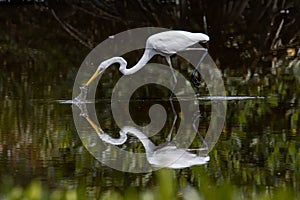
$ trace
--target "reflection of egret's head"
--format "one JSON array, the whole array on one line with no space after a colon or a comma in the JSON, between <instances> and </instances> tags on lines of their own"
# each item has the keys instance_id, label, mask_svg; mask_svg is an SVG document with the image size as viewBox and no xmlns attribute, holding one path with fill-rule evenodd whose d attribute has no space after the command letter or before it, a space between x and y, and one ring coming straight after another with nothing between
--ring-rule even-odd
<instances>
[{"instance_id":1,"label":"reflection of egret's head","mask_svg":"<svg viewBox=\"0 0 300 200\"><path fill-rule=\"evenodd\" d=\"M124 144L127 140L127 134L121 131L118 133L120 133L120 137L118 138L114 138L110 136L103 132L97 132L98 135L101 140L107 143L115 145L120 145Z\"/></svg>"}]
</instances>

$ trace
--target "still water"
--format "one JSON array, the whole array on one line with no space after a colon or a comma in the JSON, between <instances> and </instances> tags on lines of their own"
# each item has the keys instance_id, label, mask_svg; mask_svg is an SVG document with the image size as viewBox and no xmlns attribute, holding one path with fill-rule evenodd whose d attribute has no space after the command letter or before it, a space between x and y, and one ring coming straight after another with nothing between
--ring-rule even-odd
<instances>
[{"instance_id":1,"label":"still water","mask_svg":"<svg viewBox=\"0 0 300 200\"><path fill-rule=\"evenodd\" d=\"M72 90L77 71L88 50L75 51L83 48L73 40L65 41L65 45L57 47L48 41L40 41L48 46L41 47L41 52L35 51L35 47L27 48L22 45L22 38L5 38L11 42L10 50L21 49L1 60L0 91L0 177L3 182L10 180L15 184L25 186L37 177L50 189L66 186L71 189L81 185L86 187L90 196L96 196L112 187L122 191L131 186L142 190L147 186L153 185L154 176L152 172L137 174L121 172L110 168L95 159L86 149L81 141L73 121L72 106L61 102L72 99ZM262 73L259 82L256 78L242 83L242 76L238 73L224 76L226 91L228 95L226 121L221 135L213 149L209 152L210 160L207 164L179 170L175 170L179 177L183 177L192 185L197 185L193 173L198 170L199 174L206 174L216 185L221 185L226 182L234 185L249 195L287 187L299 194L300 175L300 145L299 130L300 124L299 115L300 111L299 100L299 84L291 75L289 79L273 76L267 73ZM150 85L139 89L133 96L130 105L130 112L135 123L141 126L147 125L150 121L148 112L151 105L160 104L164 106L168 114L167 121L160 134L152 138L155 144L163 143L172 125L173 119L172 110L167 99L170 91L162 87ZM98 86L95 105L99 122L103 130L116 138L120 129L113 120L110 98L113 86L121 75L114 65L103 77L104 84ZM193 88L200 94L197 99L201 112L201 118L198 131L204 136L208 127L210 119L211 105L208 92L205 85L199 88ZM138 140L131 138L124 148L130 149L139 152L145 152L143 146ZM187 67L179 67L178 61L174 58L174 68L189 78L190 71ZM134 64L142 52L134 52L128 56L130 62ZM179 103L175 101L174 105L176 110L180 113ZM148 94L159 94L163 99L158 99ZM196 147L202 143L196 140L192 147ZM23 30L32 30L24 24ZM45 56L44 52L52 52L50 56ZM117 34L117 30L110 30L112 34ZM180 123L176 122L174 132ZM58 38L55 43L61 43ZM50 40L54 38L49 36Z\"/></svg>"},{"instance_id":2,"label":"still water","mask_svg":"<svg viewBox=\"0 0 300 200\"><path fill-rule=\"evenodd\" d=\"M95 188L99 187L102 191L110 187L124 188L131 186L143 188L151 183L153 173L139 174L123 173L105 166L95 159L83 146L73 122L72 109L71 104L62 104L60 99L46 98L42 99L34 98L26 99L26 95L22 96L5 95L0 104L1 108L1 152L0 156L1 164L0 172L3 179L12 178L16 184L27 185L33 178L38 178L44 181L47 186L55 188L66 184L72 187L82 184ZM278 105L273 97L243 99L240 97L227 100L227 110L226 123L220 138L215 146L209 154L211 160L205 165L191 167L199 168L218 184L228 181L248 191L259 192L260 188L289 186L298 192L299 185L299 151L298 120L299 106L287 104ZM109 100L99 99L95 104L100 124L105 131L115 137L119 130L113 120ZM171 111L168 101L146 100L133 100L131 104L131 113L137 124L142 125L149 122L149 117L146 115L150 106L157 103L165 105L167 110ZM210 116L210 100L198 98L202 117L199 130L205 134ZM164 142L172 123L172 115L168 115L170 119L164 129L153 141L159 143ZM131 140L127 145L134 149L138 149L143 153L143 147L138 140ZM180 172L189 177L191 169L187 168Z\"/></svg>"}]
</instances>

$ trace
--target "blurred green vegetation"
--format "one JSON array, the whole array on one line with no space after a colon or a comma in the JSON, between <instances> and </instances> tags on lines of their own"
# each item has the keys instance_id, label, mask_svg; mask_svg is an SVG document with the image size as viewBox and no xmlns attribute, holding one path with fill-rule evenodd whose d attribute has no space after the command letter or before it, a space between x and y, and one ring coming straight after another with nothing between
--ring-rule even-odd
<instances>
[{"instance_id":1,"label":"blurred green vegetation","mask_svg":"<svg viewBox=\"0 0 300 200\"><path fill-rule=\"evenodd\" d=\"M94 199L112 199L117 200L130 199L157 200L174 199L199 200L203 199L207 200L222 199L226 200L239 199L255 199L259 200L278 199L297 199L300 197L289 188L279 189L270 188L264 193L258 194L254 192L254 193L248 195L238 188L225 181L225 183L218 185L213 184L209 180L206 174L201 173L197 168L193 167L193 177L197 183L196 187L189 184L187 179L179 175L180 181L177 180L176 171L168 169L161 169L155 173L155 182L152 186L145 188L141 191L133 187L128 187L124 190L120 191L113 189L109 189L102 193L97 193L95 188L89 188L87 193L87 187L82 185L69 188L69 186L65 186L52 190L46 189L39 180L33 180L27 187L23 187L14 185L11 179L7 179L5 183L1 185L0 190L1 191L0 196L2 200L19 200L23 199L36 200L59 200ZM89 196L89 194L96 192L97 196Z\"/></svg>"}]
</instances>

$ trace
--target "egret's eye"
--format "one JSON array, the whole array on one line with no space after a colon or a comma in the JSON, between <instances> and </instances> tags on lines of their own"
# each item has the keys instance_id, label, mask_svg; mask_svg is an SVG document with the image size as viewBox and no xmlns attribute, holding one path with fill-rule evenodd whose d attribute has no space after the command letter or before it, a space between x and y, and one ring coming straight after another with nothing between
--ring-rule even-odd
<instances>
[{"instance_id":1,"label":"egret's eye","mask_svg":"<svg viewBox=\"0 0 300 200\"><path fill-rule=\"evenodd\" d=\"M99 73L103 73L105 71L105 67L103 66L102 65L99 69Z\"/></svg>"}]
</instances>

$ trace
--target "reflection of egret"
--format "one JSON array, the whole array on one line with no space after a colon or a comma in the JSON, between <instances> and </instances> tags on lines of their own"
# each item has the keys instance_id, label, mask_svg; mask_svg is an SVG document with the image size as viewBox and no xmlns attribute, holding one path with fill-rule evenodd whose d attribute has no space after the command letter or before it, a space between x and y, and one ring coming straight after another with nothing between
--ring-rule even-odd
<instances>
[{"instance_id":1,"label":"reflection of egret","mask_svg":"<svg viewBox=\"0 0 300 200\"><path fill-rule=\"evenodd\" d=\"M195 165L201 165L206 163L209 161L210 157L206 155L202 156L189 152L192 151L205 151L208 149L187 149L179 148L172 144L167 142L159 146L155 146L149 138L143 133L139 130L134 127L130 126L126 126L121 129L119 133L121 137L117 138L113 138L108 135L99 127L86 115L85 118L97 133L101 140L107 143L115 145L121 145L126 142L127 138L127 133L136 136L142 143L145 149L148 162L152 165L156 167L165 167L172 168L176 169L189 167Z\"/></svg>"},{"instance_id":2,"label":"reflection of egret","mask_svg":"<svg viewBox=\"0 0 300 200\"><path fill-rule=\"evenodd\" d=\"M156 167L165 167L177 169L189 167L195 165L199 165L207 163L209 161L210 157L206 155L202 156L192 153L189 151L203 150L207 149L187 149L179 148L169 142L159 146L155 146L149 138L143 133L139 130L133 127L129 126L125 126L120 130L120 135L124 135L131 134L137 137L142 143L145 149L148 162L152 165Z\"/></svg>"},{"instance_id":3,"label":"reflection of egret","mask_svg":"<svg viewBox=\"0 0 300 200\"><path fill-rule=\"evenodd\" d=\"M146 44L145 50L143 55L136 65L128 69L126 69L127 63L122 57L114 57L107 60L101 63L93 75L87 82L84 86L87 86L100 74L109 66L114 63L120 63L120 69L119 67L120 72L126 75L132 74L136 72L146 65L149 60L155 55L159 54L165 57L171 69L175 83L177 82L172 66L170 56L178 52L186 50L191 46L199 42L205 42L209 41L209 37L207 35L200 33L193 33L185 31L168 31L164 32L158 33L151 36L147 39Z\"/></svg>"}]
</instances>

